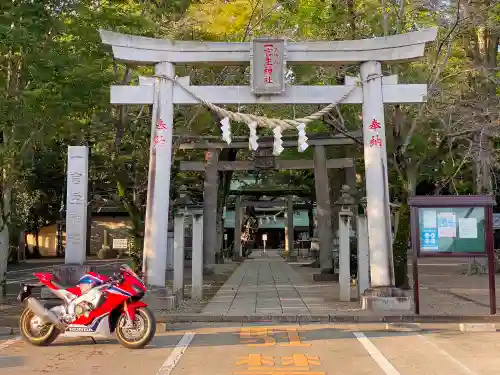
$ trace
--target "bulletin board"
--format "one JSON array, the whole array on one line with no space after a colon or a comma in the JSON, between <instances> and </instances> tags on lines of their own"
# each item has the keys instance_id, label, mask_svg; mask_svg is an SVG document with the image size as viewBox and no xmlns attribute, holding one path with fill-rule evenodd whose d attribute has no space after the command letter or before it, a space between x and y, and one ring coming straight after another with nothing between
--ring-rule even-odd
<instances>
[{"instance_id":1,"label":"bulletin board","mask_svg":"<svg viewBox=\"0 0 500 375\"><path fill-rule=\"evenodd\" d=\"M418 207L418 227L419 239L418 250L419 256L424 257L427 255L442 254L444 256L451 254L463 255L487 256L485 243L485 207Z\"/></svg>"},{"instance_id":2,"label":"bulletin board","mask_svg":"<svg viewBox=\"0 0 500 375\"><path fill-rule=\"evenodd\" d=\"M411 232L414 305L414 313L420 315L419 258L432 257L488 257L488 277L490 300L490 315L496 315L495 259L493 247L493 208L496 204L495 198L490 195L483 195L467 196L414 196L409 199Z\"/></svg>"}]
</instances>

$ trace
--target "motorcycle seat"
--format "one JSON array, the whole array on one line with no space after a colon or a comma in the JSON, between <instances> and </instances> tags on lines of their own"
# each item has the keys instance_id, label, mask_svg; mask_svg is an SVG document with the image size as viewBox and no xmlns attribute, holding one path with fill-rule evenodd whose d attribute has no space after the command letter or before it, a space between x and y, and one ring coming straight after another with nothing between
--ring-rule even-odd
<instances>
[{"instance_id":1,"label":"motorcycle seat","mask_svg":"<svg viewBox=\"0 0 500 375\"><path fill-rule=\"evenodd\" d=\"M66 289L68 288L64 286L60 283L59 279L58 281L54 280L53 282L52 280L52 284L58 289Z\"/></svg>"},{"instance_id":2,"label":"motorcycle seat","mask_svg":"<svg viewBox=\"0 0 500 375\"><path fill-rule=\"evenodd\" d=\"M65 290L74 288L75 286L75 285L64 283L63 284L62 280L57 277L58 276L53 275L52 283L56 288L61 289L65 289Z\"/></svg>"}]
</instances>

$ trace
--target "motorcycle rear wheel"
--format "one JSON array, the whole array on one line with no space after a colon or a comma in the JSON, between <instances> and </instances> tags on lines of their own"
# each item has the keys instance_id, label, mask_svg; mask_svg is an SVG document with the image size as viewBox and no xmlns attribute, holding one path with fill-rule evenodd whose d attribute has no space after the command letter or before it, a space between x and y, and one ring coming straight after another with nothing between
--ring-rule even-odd
<instances>
[{"instance_id":1,"label":"motorcycle rear wheel","mask_svg":"<svg viewBox=\"0 0 500 375\"><path fill-rule=\"evenodd\" d=\"M141 349L148 345L155 335L156 329L156 324L155 317L149 309L143 307L136 310L136 314L134 323L132 327L125 327L129 319L124 311L117 322L116 333L119 343L128 349Z\"/></svg>"},{"instance_id":2,"label":"motorcycle rear wheel","mask_svg":"<svg viewBox=\"0 0 500 375\"><path fill-rule=\"evenodd\" d=\"M61 332L53 324L49 324L39 325L39 318L35 315L31 309L25 308L22 313L20 317L20 332L23 339L33 345L38 346L47 346L54 342Z\"/></svg>"}]
</instances>

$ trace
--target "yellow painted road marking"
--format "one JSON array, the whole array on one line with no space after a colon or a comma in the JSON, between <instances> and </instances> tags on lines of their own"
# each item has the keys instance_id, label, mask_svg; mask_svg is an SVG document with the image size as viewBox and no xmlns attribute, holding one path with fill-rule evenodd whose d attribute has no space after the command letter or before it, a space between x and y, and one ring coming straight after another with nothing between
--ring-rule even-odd
<instances>
[{"instance_id":1,"label":"yellow painted road marking","mask_svg":"<svg viewBox=\"0 0 500 375\"><path fill-rule=\"evenodd\" d=\"M240 344L247 344L251 347L266 347L275 346L277 342L273 335L279 333L286 332L289 343L280 343L279 346L290 347L310 347L311 343L303 343L296 328L277 329L266 327L245 327L240 330Z\"/></svg>"}]
</instances>

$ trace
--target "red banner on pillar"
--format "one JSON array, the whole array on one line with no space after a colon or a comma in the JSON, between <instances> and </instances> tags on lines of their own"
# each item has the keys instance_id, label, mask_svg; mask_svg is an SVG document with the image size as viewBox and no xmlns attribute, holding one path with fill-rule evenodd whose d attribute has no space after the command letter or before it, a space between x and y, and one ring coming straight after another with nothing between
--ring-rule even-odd
<instances>
[{"instance_id":1,"label":"red banner on pillar","mask_svg":"<svg viewBox=\"0 0 500 375\"><path fill-rule=\"evenodd\" d=\"M167 126L165 124L160 118L156 125L156 129L159 130L167 130Z\"/></svg>"},{"instance_id":2,"label":"red banner on pillar","mask_svg":"<svg viewBox=\"0 0 500 375\"><path fill-rule=\"evenodd\" d=\"M373 119L369 127L370 130L377 131L381 129L381 126L379 122L375 119Z\"/></svg>"},{"instance_id":3,"label":"red banner on pillar","mask_svg":"<svg viewBox=\"0 0 500 375\"><path fill-rule=\"evenodd\" d=\"M370 147L382 147L382 141L377 134L376 136L372 136L371 140L370 141Z\"/></svg>"},{"instance_id":4,"label":"red banner on pillar","mask_svg":"<svg viewBox=\"0 0 500 375\"><path fill-rule=\"evenodd\" d=\"M164 137L162 136L156 136L154 140L154 145L165 145L166 143L166 141Z\"/></svg>"}]
</instances>

